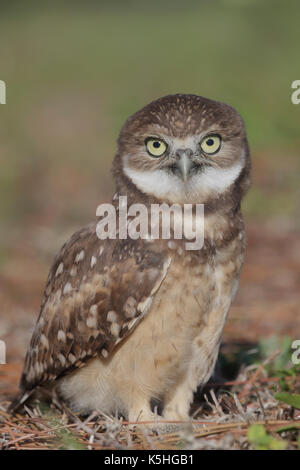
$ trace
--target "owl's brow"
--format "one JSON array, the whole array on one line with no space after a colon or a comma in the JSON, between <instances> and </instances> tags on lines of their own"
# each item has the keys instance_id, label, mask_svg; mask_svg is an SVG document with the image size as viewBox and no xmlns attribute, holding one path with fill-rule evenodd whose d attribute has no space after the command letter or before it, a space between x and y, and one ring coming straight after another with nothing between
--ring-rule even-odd
<instances>
[{"instance_id":1,"label":"owl's brow","mask_svg":"<svg viewBox=\"0 0 300 470\"><path fill-rule=\"evenodd\" d=\"M221 134L223 139L224 141L229 140L233 138L237 137L241 135L242 129L240 129L234 132L228 133L226 133L222 134L222 132L221 130L217 132Z\"/></svg>"},{"instance_id":2,"label":"owl's brow","mask_svg":"<svg viewBox=\"0 0 300 470\"><path fill-rule=\"evenodd\" d=\"M144 133L140 135L135 137L134 140L135 143L140 144L145 142L145 140L150 139L154 139L165 140L164 136L160 135L161 134L151 133Z\"/></svg>"},{"instance_id":3,"label":"owl's brow","mask_svg":"<svg viewBox=\"0 0 300 470\"><path fill-rule=\"evenodd\" d=\"M166 140L166 137L162 136L163 135L147 134L149 135L145 136L145 140L157 139L158 140Z\"/></svg>"}]
</instances>

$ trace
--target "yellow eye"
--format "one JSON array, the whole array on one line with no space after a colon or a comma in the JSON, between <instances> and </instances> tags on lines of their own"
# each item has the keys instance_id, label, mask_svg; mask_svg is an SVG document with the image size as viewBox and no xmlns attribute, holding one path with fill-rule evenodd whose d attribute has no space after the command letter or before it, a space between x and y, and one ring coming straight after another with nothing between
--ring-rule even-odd
<instances>
[{"instance_id":1,"label":"yellow eye","mask_svg":"<svg viewBox=\"0 0 300 470\"><path fill-rule=\"evenodd\" d=\"M158 157L162 156L165 152L167 148L167 145L163 140L159 139L152 138L148 138L146 141L146 146L148 153L152 156Z\"/></svg>"},{"instance_id":2,"label":"yellow eye","mask_svg":"<svg viewBox=\"0 0 300 470\"><path fill-rule=\"evenodd\" d=\"M207 154L213 154L217 153L221 146L221 140L220 136L216 135L210 135L203 138L200 144L202 150Z\"/></svg>"}]
</instances>

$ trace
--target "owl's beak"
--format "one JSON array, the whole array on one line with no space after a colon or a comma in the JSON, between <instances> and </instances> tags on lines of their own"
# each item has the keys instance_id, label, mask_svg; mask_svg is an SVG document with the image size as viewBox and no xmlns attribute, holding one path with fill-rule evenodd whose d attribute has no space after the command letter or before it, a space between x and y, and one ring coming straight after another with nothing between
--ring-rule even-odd
<instances>
[{"instance_id":1,"label":"owl's beak","mask_svg":"<svg viewBox=\"0 0 300 470\"><path fill-rule=\"evenodd\" d=\"M190 149L181 149L183 150L178 150L176 154L180 157L179 158L176 164L176 165L180 172L182 178L184 182L188 182L187 181L189 177L190 170L193 165L193 163L190 157L193 153L194 152Z\"/></svg>"}]
</instances>

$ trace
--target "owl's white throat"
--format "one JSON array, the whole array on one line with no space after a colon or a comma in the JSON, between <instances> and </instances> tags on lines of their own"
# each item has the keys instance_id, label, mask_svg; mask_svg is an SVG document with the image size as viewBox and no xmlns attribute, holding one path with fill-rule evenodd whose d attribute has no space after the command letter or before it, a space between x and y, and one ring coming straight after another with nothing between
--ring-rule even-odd
<instances>
[{"instance_id":1,"label":"owl's white throat","mask_svg":"<svg viewBox=\"0 0 300 470\"><path fill-rule=\"evenodd\" d=\"M179 203L192 202L203 202L208 198L225 192L237 179L243 167L243 161L239 161L233 165L227 168L221 168L207 167L199 173L191 176L187 182L184 182L179 176L170 174L162 169L148 170L139 170L131 168L128 164L128 156L123 159L123 164L124 172L137 188L142 192L160 199Z\"/></svg>"}]
</instances>

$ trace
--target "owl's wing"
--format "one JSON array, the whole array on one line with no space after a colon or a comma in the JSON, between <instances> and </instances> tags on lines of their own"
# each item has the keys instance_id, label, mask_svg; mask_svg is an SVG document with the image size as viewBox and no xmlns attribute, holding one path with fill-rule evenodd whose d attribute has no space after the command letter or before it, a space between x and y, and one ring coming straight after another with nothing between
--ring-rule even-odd
<instances>
[{"instance_id":1,"label":"owl's wing","mask_svg":"<svg viewBox=\"0 0 300 470\"><path fill-rule=\"evenodd\" d=\"M166 276L170 261L166 252L143 240L108 240L102 241L97 238L95 223L72 235L71 239L65 244L53 263L46 286L40 314L34 331L26 358L20 386L23 391L28 391L41 384L53 381L67 372L83 366L87 360L98 355L104 360L109 357L115 346L127 336L148 311L154 296Z\"/></svg>"}]
</instances>

